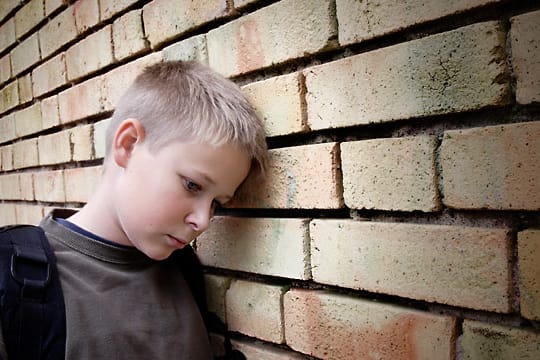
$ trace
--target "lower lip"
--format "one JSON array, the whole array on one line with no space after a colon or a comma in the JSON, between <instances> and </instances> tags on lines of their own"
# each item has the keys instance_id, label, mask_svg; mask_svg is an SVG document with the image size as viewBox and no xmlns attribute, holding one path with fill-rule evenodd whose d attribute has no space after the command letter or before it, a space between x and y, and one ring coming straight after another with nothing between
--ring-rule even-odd
<instances>
[{"instance_id":1,"label":"lower lip","mask_svg":"<svg viewBox=\"0 0 540 360\"><path fill-rule=\"evenodd\" d=\"M184 248L187 244L187 242L181 240L169 235L167 235L170 242L173 246L179 249L180 249Z\"/></svg>"}]
</instances>

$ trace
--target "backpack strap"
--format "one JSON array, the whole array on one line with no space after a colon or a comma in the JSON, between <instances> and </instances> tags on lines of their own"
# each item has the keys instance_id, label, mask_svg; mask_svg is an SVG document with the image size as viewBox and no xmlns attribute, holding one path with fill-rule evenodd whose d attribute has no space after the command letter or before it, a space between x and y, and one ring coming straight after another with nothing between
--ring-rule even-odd
<instances>
[{"instance_id":1,"label":"backpack strap","mask_svg":"<svg viewBox=\"0 0 540 360\"><path fill-rule=\"evenodd\" d=\"M55 264L55 258L42 229L36 226L24 225L17 225L1 228L0 233L1 299L1 317L4 340L9 358L18 359L63 359L65 355L65 339L66 335L65 310L62 291Z\"/></svg>"}]
</instances>

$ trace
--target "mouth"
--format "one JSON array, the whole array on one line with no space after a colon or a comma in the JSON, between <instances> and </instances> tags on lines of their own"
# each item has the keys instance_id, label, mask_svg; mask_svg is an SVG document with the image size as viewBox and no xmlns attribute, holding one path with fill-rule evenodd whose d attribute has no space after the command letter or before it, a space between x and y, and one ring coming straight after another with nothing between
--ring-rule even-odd
<instances>
[{"instance_id":1,"label":"mouth","mask_svg":"<svg viewBox=\"0 0 540 360\"><path fill-rule=\"evenodd\" d=\"M171 245L179 249L181 249L188 245L188 241L185 241L187 240L177 238L171 235L167 235L168 238Z\"/></svg>"}]
</instances>

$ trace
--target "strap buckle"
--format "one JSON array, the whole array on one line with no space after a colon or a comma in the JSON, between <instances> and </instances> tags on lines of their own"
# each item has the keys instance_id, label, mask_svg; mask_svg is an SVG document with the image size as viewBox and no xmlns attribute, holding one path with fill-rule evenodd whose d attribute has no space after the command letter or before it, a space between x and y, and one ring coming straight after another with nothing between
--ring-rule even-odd
<instances>
[{"instance_id":1,"label":"strap buckle","mask_svg":"<svg viewBox=\"0 0 540 360\"><path fill-rule=\"evenodd\" d=\"M14 279L23 286L21 295L25 298L32 298L37 299L41 298L44 293L43 291L50 282L51 280L51 269L49 263L44 255L29 248L24 248L19 246L15 246L15 251L12 255L11 260L11 274Z\"/></svg>"}]
</instances>

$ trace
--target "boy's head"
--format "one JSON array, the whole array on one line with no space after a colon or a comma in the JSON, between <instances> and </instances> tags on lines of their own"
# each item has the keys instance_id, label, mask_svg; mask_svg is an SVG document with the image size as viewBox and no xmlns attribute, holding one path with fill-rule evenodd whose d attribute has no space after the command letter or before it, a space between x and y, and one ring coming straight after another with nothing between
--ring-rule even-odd
<instances>
[{"instance_id":1,"label":"boy's head","mask_svg":"<svg viewBox=\"0 0 540 360\"><path fill-rule=\"evenodd\" d=\"M153 152L174 141L179 141L217 145L229 144L244 150L252 160L251 171L265 171L266 145L264 131L260 119L237 85L205 66L194 62L173 61L159 63L148 67L138 76L119 101L117 105L106 134L106 160L110 157L112 141L120 123L126 119L137 119L145 129L145 141Z\"/></svg>"}]
</instances>

